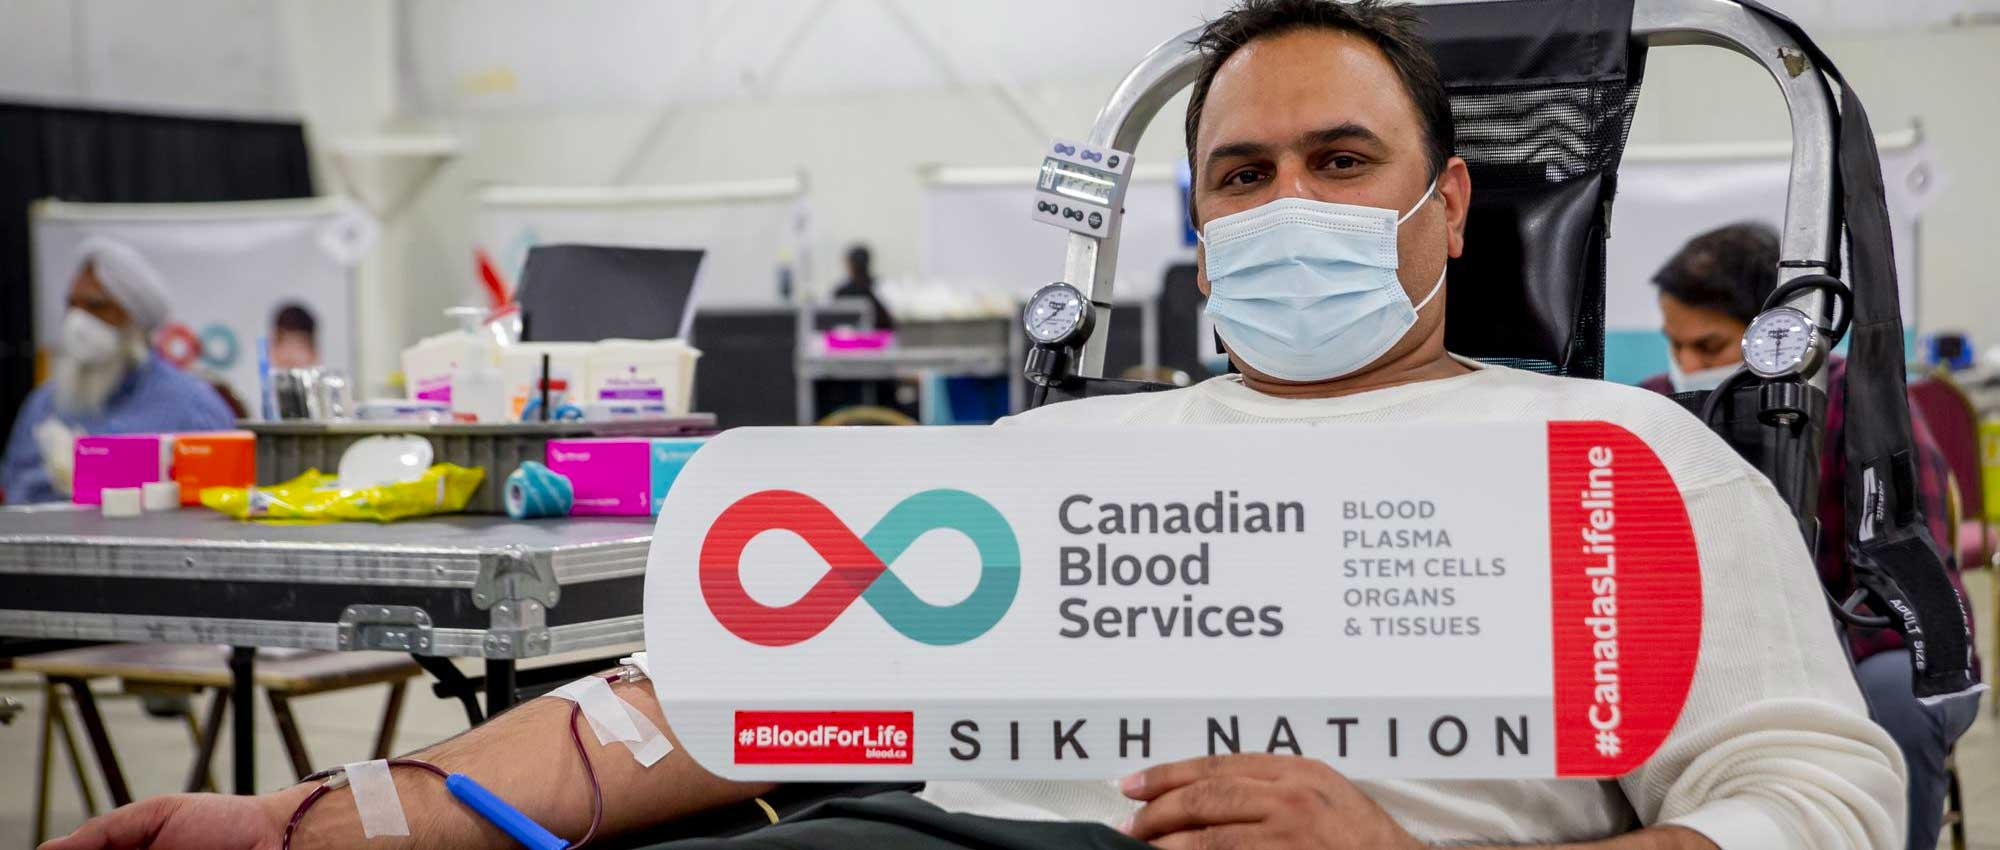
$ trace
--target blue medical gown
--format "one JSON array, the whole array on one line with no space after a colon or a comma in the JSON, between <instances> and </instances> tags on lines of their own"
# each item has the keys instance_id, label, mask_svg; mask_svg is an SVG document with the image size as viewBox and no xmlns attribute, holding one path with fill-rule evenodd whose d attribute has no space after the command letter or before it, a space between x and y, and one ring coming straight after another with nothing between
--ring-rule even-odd
<instances>
[{"instance_id":1,"label":"blue medical gown","mask_svg":"<svg viewBox=\"0 0 2000 850\"><path fill-rule=\"evenodd\" d=\"M0 466L0 484L10 505L64 500L52 484L43 465L40 449L32 434L34 427L53 415L74 430L91 435L212 431L232 428L235 417L211 386L153 357L131 372L112 395L101 414L77 417L56 414L50 386L46 383L30 393L15 421Z\"/></svg>"}]
</instances>

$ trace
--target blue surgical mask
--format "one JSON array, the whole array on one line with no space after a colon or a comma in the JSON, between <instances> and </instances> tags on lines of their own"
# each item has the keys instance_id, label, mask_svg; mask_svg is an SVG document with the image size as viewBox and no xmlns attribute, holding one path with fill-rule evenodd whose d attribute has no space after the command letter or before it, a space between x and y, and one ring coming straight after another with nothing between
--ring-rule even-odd
<instances>
[{"instance_id":1,"label":"blue surgical mask","mask_svg":"<svg viewBox=\"0 0 2000 850\"><path fill-rule=\"evenodd\" d=\"M1436 193L1435 180L1413 209L1399 216L1395 210L1288 197L1209 222L1202 235L1210 294L1206 310L1230 351L1256 371L1282 380L1304 382L1331 380L1357 372L1387 352L1415 326L1418 313L1443 288L1444 272L1423 299L1414 306L1398 280L1398 228Z\"/></svg>"},{"instance_id":2,"label":"blue surgical mask","mask_svg":"<svg viewBox=\"0 0 2000 850\"><path fill-rule=\"evenodd\" d=\"M1677 362L1670 357L1668 366L1670 384L1676 393L1683 393L1715 390L1732 374L1740 368L1740 364L1727 364L1689 372L1682 371Z\"/></svg>"}]
</instances>

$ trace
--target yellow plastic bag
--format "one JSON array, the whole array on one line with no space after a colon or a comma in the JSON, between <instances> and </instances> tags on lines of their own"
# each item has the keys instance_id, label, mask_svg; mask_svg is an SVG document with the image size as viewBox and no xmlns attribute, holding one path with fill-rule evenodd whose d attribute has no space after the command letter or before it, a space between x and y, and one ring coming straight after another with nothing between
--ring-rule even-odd
<instances>
[{"instance_id":1,"label":"yellow plastic bag","mask_svg":"<svg viewBox=\"0 0 2000 850\"><path fill-rule=\"evenodd\" d=\"M240 520L310 522L357 521L390 522L407 518L462 511L484 477L484 470L437 463L413 481L353 490L340 490L336 476L313 470L291 480L267 487L243 488L206 488L200 494L202 505Z\"/></svg>"}]
</instances>

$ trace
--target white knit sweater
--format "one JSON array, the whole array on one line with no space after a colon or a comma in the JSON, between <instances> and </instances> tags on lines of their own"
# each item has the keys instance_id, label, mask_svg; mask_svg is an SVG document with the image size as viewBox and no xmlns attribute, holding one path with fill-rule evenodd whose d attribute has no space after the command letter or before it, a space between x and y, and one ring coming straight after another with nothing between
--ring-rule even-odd
<instances>
[{"instance_id":1,"label":"white knit sweater","mask_svg":"<svg viewBox=\"0 0 2000 850\"><path fill-rule=\"evenodd\" d=\"M1630 430L1652 446L1684 495L1702 563L1704 619L1700 657L1684 712L1664 746L1640 770L1618 781L1387 781L1358 784L1409 832L1426 841L1534 844L1602 839L1648 824L1676 824L1699 831L1726 850L1895 850L1905 838L1905 774L1899 751L1885 732L1872 723L1838 644L1810 558L1784 503L1765 479L1697 421L1668 400L1647 391L1605 382L1554 378L1467 362L1473 374L1340 398L1288 401L1261 394L1229 375L1178 391L1086 400L1044 407L1005 421L1021 428L1090 424L1214 424L1436 422L1609 421ZM930 784L924 798L947 809L999 817L1120 822L1135 809L1111 784L1090 782L942 782Z\"/></svg>"}]
</instances>

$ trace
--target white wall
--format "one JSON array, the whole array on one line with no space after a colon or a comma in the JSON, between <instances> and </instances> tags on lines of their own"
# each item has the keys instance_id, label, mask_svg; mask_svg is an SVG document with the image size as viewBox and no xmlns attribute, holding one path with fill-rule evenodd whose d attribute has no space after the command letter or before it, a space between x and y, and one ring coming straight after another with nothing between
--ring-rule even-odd
<instances>
[{"instance_id":1,"label":"white wall","mask_svg":"<svg viewBox=\"0 0 2000 850\"><path fill-rule=\"evenodd\" d=\"M2000 25L1829 39L1823 44L1859 93L1879 134L1916 125L1934 150L1944 186L1923 219L1919 250L1918 324L1926 331L1952 329L1970 332L1982 346L2000 343L2000 290L1992 286L1991 251L1994 229L1988 200L2000 196L2000 166L1990 152L2000 133L2000 108L1995 108L1995 86L2000 84ZM1773 83L1752 63L1715 48L1678 48L1654 53L1632 137L1634 143L1656 143L1788 139L1789 123Z\"/></svg>"},{"instance_id":2,"label":"white wall","mask_svg":"<svg viewBox=\"0 0 2000 850\"><path fill-rule=\"evenodd\" d=\"M474 189L487 183L600 185L613 177L661 114L627 107L540 113L497 112L392 117L393 25L389 0L320 4L292 0L290 30L296 44L301 103L315 139L388 130L451 132L465 149L397 219L388 222L378 258L364 270L362 291L363 375L372 383L393 372L396 349L420 335L444 329L440 309L472 294L470 206ZM991 89L735 100L679 107L633 170L634 183L696 182L806 174L814 212L813 272L821 284L837 279L840 250L854 239L873 243L881 272L911 272L917 263L922 164L1032 165L1043 142ZM2000 165L1985 153L2000 132L1991 88L2000 80L2000 27L1990 26L1826 38L1825 43L1863 95L1878 128L1889 131L1920 120L1950 183L1925 225L1919 319L1925 328L1964 328L1985 342L2000 342L2000 301L1984 280L1991 217L1984 200L2000 196ZM1789 137L1776 88L1747 60L1707 48L1678 48L1655 53L1632 140L1637 143L1783 139ZM1025 87L1032 119L1065 134L1082 135L1115 82L1115 74ZM1178 100L1168 105L1138 151L1143 163L1181 158Z\"/></svg>"}]
</instances>

